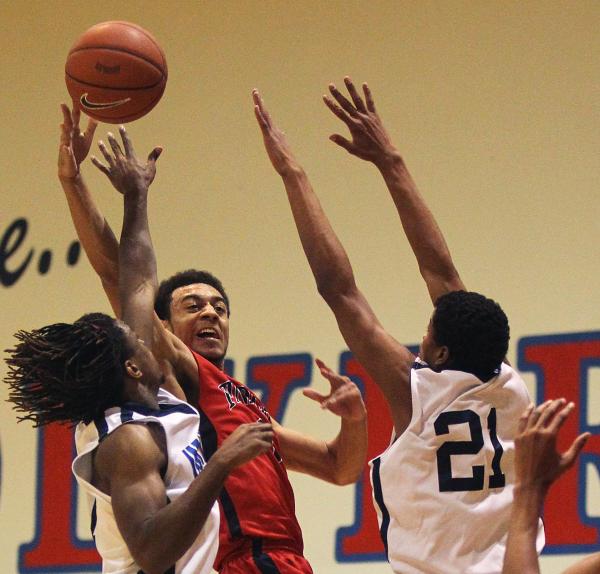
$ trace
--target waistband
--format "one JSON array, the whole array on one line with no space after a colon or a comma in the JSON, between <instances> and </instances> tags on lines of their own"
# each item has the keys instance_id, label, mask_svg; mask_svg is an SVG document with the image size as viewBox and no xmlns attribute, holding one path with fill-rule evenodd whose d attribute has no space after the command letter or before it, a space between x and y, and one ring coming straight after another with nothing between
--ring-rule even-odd
<instances>
[{"instance_id":1,"label":"waistband","mask_svg":"<svg viewBox=\"0 0 600 574\"><path fill-rule=\"evenodd\" d=\"M245 537L238 542L233 549L223 556L219 564L214 566L220 569L224 563L230 562L242 557L246 557L254 555L258 555L264 552L275 551L284 551L303 556L303 549L294 547L284 542L256 537Z\"/></svg>"}]
</instances>

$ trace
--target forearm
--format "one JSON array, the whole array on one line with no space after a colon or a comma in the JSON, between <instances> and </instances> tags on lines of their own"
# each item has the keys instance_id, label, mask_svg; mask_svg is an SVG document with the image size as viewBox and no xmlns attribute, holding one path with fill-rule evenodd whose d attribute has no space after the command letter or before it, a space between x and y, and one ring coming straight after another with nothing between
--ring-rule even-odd
<instances>
[{"instance_id":1,"label":"forearm","mask_svg":"<svg viewBox=\"0 0 600 574\"><path fill-rule=\"evenodd\" d=\"M282 175L283 180L294 219L302 245L320 293L329 302L332 297L340 296L355 287L354 275L347 255L322 208L319 200L314 192L306 174L302 169L298 167Z\"/></svg>"},{"instance_id":2,"label":"forearm","mask_svg":"<svg viewBox=\"0 0 600 574\"><path fill-rule=\"evenodd\" d=\"M600 551L583 559L572 566L566 569L562 574L597 574L600 570Z\"/></svg>"},{"instance_id":3,"label":"forearm","mask_svg":"<svg viewBox=\"0 0 600 574\"><path fill-rule=\"evenodd\" d=\"M361 421L349 421L342 418L340 432L335 439L328 444L328 448L331 457L333 474L330 481L340 485L350 484L356 482L360 477L364 468L367 456L367 420L366 415Z\"/></svg>"},{"instance_id":4,"label":"forearm","mask_svg":"<svg viewBox=\"0 0 600 574\"><path fill-rule=\"evenodd\" d=\"M421 274L426 282L431 297L434 302L441 295L452 290L465 289L454 265L448 247L441 231L419 192L417 187L400 155L396 153L387 161L378 166L394 202L405 233L417 260Z\"/></svg>"},{"instance_id":5,"label":"forearm","mask_svg":"<svg viewBox=\"0 0 600 574\"><path fill-rule=\"evenodd\" d=\"M128 191L124 196L124 215L119 254L119 291L124 320L146 341L153 340L153 302L158 285L156 265L156 260L150 234L147 215L147 209L148 189L140 186L133 191Z\"/></svg>"},{"instance_id":6,"label":"forearm","mask_svg":"<svg viewBox=\"0 0 600 574\"><path fill-rule=\"evenodd\" d=\"M131 545L136 549L134 557L147 574L161 574L169 568L189 549L204 526L211 510L222 488L225 479L229 472L229 467L222 459L217 451L184 493L163 508L145 522Z\"/></svg>"},{"instance_id":7,"label":"forearm","mask_svg":"<svg viewBox=\"0 0 600 574\"><path fill-rule=\"evenodd\" d=\"M502 574L540 574L536 544L538 529L538 522L545 496L545 488L540 486L533 486L525 487L517 485L514 492L514 499L511 514L507 545Z\"/></svg>"},{"instance_id":8,"label":"forearm","mask_svg":"<svg viewBox=\"0 0 600 574\"><path fill-rule=\"evenodd\" d=\"M104 289L111 305L116 315L120 315L118 288L119 244L110 226L97 207L81 175L74 178L59 178L65 195L78 238L93 268L101 280Z\"/></svg>"},{"instance_id":9,"label":"forearm","mask_svg":"<svg viewBox=\"0 0 600 574\"><path fill-rule=\"evenodd\" d=\"M291 470L307 474L334 484L342 485L354 482L359 478L366 460L367 438L366 415L361 421L347 421L342 418L341 429L336 438L328 442L311 437L305 434L274 423L274 427L278 440L280 450L287 468Z\"/></svg>"},{"instance_id":10,"label":"forearm","mask_svg":"<svg viewBox=\"0 0 600 574\"><path fill-rule=\"evenodd\" d=\"M124 216L120 250L120 270L121 284L124 285L126 291L130 291L139 283L155 285L157 281L156 261L148 223L147 210L147 188L135 192L126 194L124 200Z\"/></svg>"}]
</instances>

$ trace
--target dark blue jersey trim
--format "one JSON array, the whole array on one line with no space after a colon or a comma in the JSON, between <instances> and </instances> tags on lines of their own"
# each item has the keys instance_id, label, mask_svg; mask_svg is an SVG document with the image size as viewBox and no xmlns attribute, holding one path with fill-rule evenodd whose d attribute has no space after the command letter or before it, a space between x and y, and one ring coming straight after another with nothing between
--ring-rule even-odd
<instances>
[{"instance_id":1,"label":"dark blue jersey trim","mask_svg":"<svg viewBox=\"0 0 600 574\"><path fill-rule=\"evenodd\" d=\"M200 417L200 432L201 444L204 455L206 461L210 460L210 457L217 451L217 433L215 428L205 413L199 407ZM225 487L223 487L219 498L223 512L231 537L234 539L240 538L243 534L237 513L233 501L230 496Z\"/></svg>"},{"instance_id":2,"label":"dark blue jersey trim","mask_svg":"<svg viewBox=\"0 0 600 574\"><path fill-rule=\"evenodd\" d=\"M97 523L97 503L95 498L94 500L91 513L91 519L90 528L92 537L95 541L95 531Z\"/></svg>"},{"instance_id":3,"label":"dark blue jersey trim","mask_svg":"<svg viewBox=\"0 0 600 574\"><path fill-rule=\"evenodd\" d=\"M184 414L197 414L197 411L192 406L185 403L169 404L159 403L159 408L158 410L136 403L129 402L122 405L121 409L124 411L132 411L147 416L163 417L176 412Z\"/></svg>"},{"instance_id":4,"label":"dark blue jersey trim","mask_svg":"<svg viewBox=\"0 0 600 574\"><path fill-rule=\"evenodd\" d=\"M121 409L121 413L120 420L121 418L121 423L124 424L133 420L133 411L125 408Z\"/></svg>"},{"instance_id":5,"label":"dark blue jersey trim","mask_svg":"<svg viewBox=\"0 0 600 574\"><path fill-rule=\"evenodd\" d=\"M98 442L100 442L105 438L108 433L108 425L105 418L99 418L94 421L95 426L98 434Z\"/></svg>"},{"instance_id":6,"label":"dark blue jersey trim","mask_svg":"<svg viewBox=\"0 0 600 574\"><path fill-rule=\"evenodd\" d=\"M431 368L427 364L416 361L412 363L412 369L417 370L425 368Z\"/></svg>"},{"instance_id":7,"label":"dark blue jersey trim","mask_svg":"<svg viewBox=\"0 0 600 574\"><path fill-rule=\"evenodd\" d=\"M380 468L381 460L379 456L378 458L374 459L372 465L372 474L373 492L375 500L381 512L382 518L380 529L380 534L385 550L386 558L389 563L388 544L388 530L390 521L390 517L383 498L380 474Z\"/></svg>"},{"instance_id":8,"label":"dark blue jersey trim","mask_svg":"<svg viewBox=\"0 0 600 574\"><path fill-rule=\"evenodd\" d=\"M276 566L271 557L264 553L262 547L262 539L258 538L252 539L252 555L255 564L261 574L280 574L280 570Z\"/></svg>"}]
</instances>

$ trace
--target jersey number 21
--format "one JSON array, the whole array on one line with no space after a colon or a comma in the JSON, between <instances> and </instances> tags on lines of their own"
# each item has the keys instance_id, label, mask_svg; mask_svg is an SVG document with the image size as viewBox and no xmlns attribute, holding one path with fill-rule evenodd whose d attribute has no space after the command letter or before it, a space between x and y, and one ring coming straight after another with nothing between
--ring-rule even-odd
<instances>
[{"instance_id":1,"label":"jersey number 21","mask_svg":"<svg viewBox=\"0 0 600 574\"><path fill-rule=\"evenodd\" d=\"M472 467L472 477L452 477L451 455L476 455L484 445L481 420L478 414L471 410L442 412L433 424L437 436L448 434L450 425L468 424L471 436L471 441L451 441L443 443L437 451L437 460L439 487L441 492L455 491L471 491L484 490L484 465L476 465ZM503 449L497 437L496 430L496 409L492 407L487 418L487 427L494 450L494 456L492 462L492 473L489 477L489 488L499 488L505 486L505 476L501 471L500 463L503 453Z\"/></svg>"}]
</instances>

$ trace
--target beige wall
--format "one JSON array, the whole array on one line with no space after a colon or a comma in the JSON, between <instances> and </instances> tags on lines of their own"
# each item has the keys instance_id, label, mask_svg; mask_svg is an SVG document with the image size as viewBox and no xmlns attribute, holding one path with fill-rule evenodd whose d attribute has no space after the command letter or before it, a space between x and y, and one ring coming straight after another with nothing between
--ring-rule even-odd
<instances>
[{"instance_id":1,"label":"beige wall","mask_svg":"<svg viewBox=\"0 0 600 574\"><path fill-rule=\"evenodd\" d=\"M65 2L3 2L0 6L0 120L3 147L0 156L0 234L19 216L28 219L29 231L22 246L4 264L13 270L33 247L33 262L14 287L0 287L2 318L0 349L12 346L14 331L63 320L70 321L89 310L108 310L100 287L84 257L73 268L64 263L67 247L75 237L55 174L60 102L67 98L63 77L64 58L72 42L84 29L100 21L122 19L142 24L160 40L169 62L169 80L163 100L151 114L128 127L140 153L159 143L165 147L153 188L151 218L161 277L190 266L210 269L221 277L233 302L231 353L241 379L249 357L306 352L337 366L344 345L328 308L319 300L298 242L283 189L266 158L253 115L249 91L257 86L306 168L352 260L360 284L385 325L403 343L419 342L431 308L390 201L375 170L327 142L328 135L342 128L319 99L328 83L349 75L372 86L378 108L444 230L466 285L500 300L512 321L512 345L508 356L516 363L517 342L525 336L600 331L598 296L600 101L600 5L594 1L370 1L115 2ZM0 388L0 442L2 457L0 512L0 572L17 572L17 548L34 537L37 434L26 424L18 425ZM354 492L294 475L298 514L305 533L307 554L318 573L389 571L384 563L339 564L334 558L335 530L354 521ZM332 436L338 423L296 393L283 422L322 437ZM109 220L119 229L121 203L106 181L88 165L85 174ZM588 423L600 425L600 369L589 370ZM589 516L600 516L600 480L593 465L588 465L586 510ZM543 572L555 573L578 558L568 554L543 557ZM38 274L37 260L45 248L55 254L48 274ZM537 379L525 375L533 393ZM314 386L325 388L315 375Z\"/></svg>"}]
</instances>

